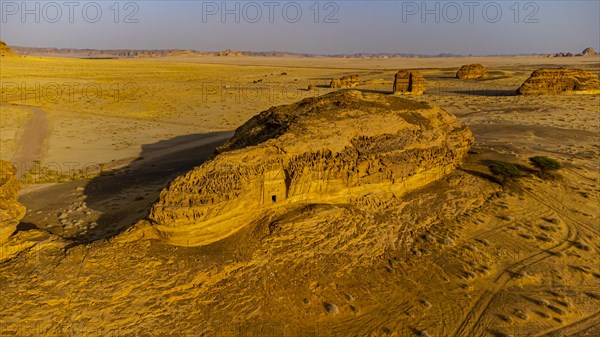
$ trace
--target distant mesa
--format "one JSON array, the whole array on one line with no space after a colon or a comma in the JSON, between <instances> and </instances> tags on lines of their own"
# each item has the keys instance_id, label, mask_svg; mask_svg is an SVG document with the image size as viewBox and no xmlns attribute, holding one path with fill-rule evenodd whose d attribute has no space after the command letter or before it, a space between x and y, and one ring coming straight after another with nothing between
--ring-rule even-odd
<instances>
[{"instance_id":1,"label":"distant mesa","mask_svg":"<svg viewBox=\"0 0 600 337\"><path fill-rule=\"evenodd\" d=\"M1 57L5 57L18 56L5 42L1 41L0 42L0 55Z\"/></svg>"},{"instance_id":2,"label":"distant mesa","mask_svg":"<svg viewBox=\"0 0 600 337\"><path fill-rule=\"evenodd\" d=\"M152 207L149 219L159 237L170 244L196 246L208 244L229 236L245 226L277 214L313 204L341 205L346 208L364 207L373 195L389 192L390 198L398 197L437 180L454 171L473 143L472 133L461 121L441 108L391 95L364 93L354 90L334 91L323 96L305 99L295 104L270 108L254 117L237 129L231 140L217 150L212 159L177 179L161 192L159 201Z\"/></svg>"},{"instance_id":3,"label":"distant mesa","mask_svg":"<svg viewBox=\"0 0 600 337\"><path fill-rule=\"evenodd\" d=\"M423 75L420 71L412 70L400 70L397 74L396 72L393 88L393 94L404 94L421 95L426 89L426 82Z\"/></svg>"},{"instance_id":4,"label":"distant mesa","mask_svg":"<svg viewBox=\"0 0 600 337\"><path fill-rule=\"evenodd\" d=\"M17 202L19 188L19 183L16 177L16 169L11 163L0 160L0 246L4 245L16 229L20 221L25 214L26 208Z\"/></svg>"},{"instance_id":5,"label":"distant mesa","mask_svg":"<svg viewBox=\"0 0 600 337\"><path fill-rule=\"evenodd\" d=\"M597 75L585 70L560 68L556 69L541 69L533 72L529 79L527 79L517 91L517 94L524 95L564 94L596 94L600 93L600 81Z\"/></svg>"},{"instance_id":6,"label":"distant mesa","mask_svg":"<svg viewBox=\"0 0 600 337\"><path fill-rule=\"evenodd\" d=\"M333 78L331 82L330 83L330 88L336 88L334 89L345 88L351 88L360 85L359 75L348 75L340 78Z\"/></svg>"},{"instance_id":7,"label":"distant mesa","mask_svg":"<svg viewBox=\"0 0 600 337\"><path fill-rule=\"evenodd\" d=\"M457 79L476 79L487 78L488 76L487 70L485 69L483 65L479 64L471 64L467 65L463 65L460 69L456 74Z\"/></svg>"}]
</instances>

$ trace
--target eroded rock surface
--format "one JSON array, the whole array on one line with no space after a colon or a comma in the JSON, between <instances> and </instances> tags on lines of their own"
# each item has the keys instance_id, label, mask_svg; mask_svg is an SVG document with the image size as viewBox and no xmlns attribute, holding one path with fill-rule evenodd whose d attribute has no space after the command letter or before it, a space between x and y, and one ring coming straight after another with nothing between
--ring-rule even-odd
<instances>
[{"instance_id":1,"label":"eroded rock surface","mask_svg":"<svg viewBox=\"0 0 600 337\"><path fill-rule=\"evenodd\" d=\"M480 64L472 64L468 65L463 65L457 73L456 76L459 79L472 79L487 78L488 76L487 70Z\"/></svg>"},{"instance_id":2,"label":"eroded rock surface","mask_svg":"<svg viewBox=\"0 0 600 337\"><path fill-rule=\"evenodd\" d=\"M582 51L582 55L585 56L592 56L598 54L594 48L588 47Z\"/></svg>"},{"instance_id":3,"label":"eroded rock surface","mask_svg":"<svg viewBox=\"0 0 600 337\"><path fill-rule=\"evenodd\" d=\"M414 70L401 70L395 75L395 79L393 89L394 94L410 94L419 95L423 93L426 89L426 83L424 78L421 72Z\"/></svg>"},{"instance_id":4,"label":"eroded rock surface","mask_svg":"<svg viewBox=\"0 0 600 337\"><path fill-rule=\"evenodd\" d=\"M348 75L340 78L334 78L330 83L330 88L337 88L335 89L344 88L351 88L360 85L360 83L358 75Z\"/></svg>"},{"instance_id":5,"label":"eroded rock surface","mask_svg":"<svg viewBox=\"0 0 600 337\"><path fill-rule=\"evenodd\" d=\"M171 183L151 210L150 219L161 237L170 243L180 245L203 245L227 237L250 223L277 210L311 204L346 205L361 205L368 208L374 194L386 192L393 198L428 184L453 171L466 153L473 141L471 131L451 114L440 108L394 96L375 94L363 94L357 91L338 91L319 97L305 99L295 104L272 108L259 114L240 127L230 141L218 149L214 158Z\"/></svg>"},{"instance_id":6,"label":"eroded rock surface","mask_svg":"<svg viewBox=\"0 0 600 337\"><path fill-rule=\"evenodd\" d=\"M19 183L15 175L16 173L16 168L11 164L5 161L0 161L0 246L7 242L10 237L25 214L26 208L17 202L19 187Z\"/></svg>"},{"instance_id":7,"label":"eroded rock surface","mask_svg":"<svg viewBox=\"0 0 600 337\"><path fill-rule=\"evenodd\" d=\"M1 41L0 42L0 56L2 57L15 56L17 55L5 42Z\"/></svg>"},{"instance_id":8,"label":"eroded rock surface","mask_svg":"<svg viewBox=\"0 0 600 337\"><path fill-rule=\"evenodd\" d=\"M596 94L600 93L600 81L597 75L585 70L560 68L556 69L542 69L534 71L530 77L523 84L517 91L518 94L525 95L560 94Z\"/></svg>"}]
</instances>

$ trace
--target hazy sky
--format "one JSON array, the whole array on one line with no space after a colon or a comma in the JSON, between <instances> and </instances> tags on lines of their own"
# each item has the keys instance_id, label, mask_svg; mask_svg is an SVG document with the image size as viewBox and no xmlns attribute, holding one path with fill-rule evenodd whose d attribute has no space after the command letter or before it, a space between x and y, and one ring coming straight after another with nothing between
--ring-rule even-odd
<instances>
[{"instance_id":1,"label":"hazy sky","mask_svg":"<svg viewBox=\"0 0 600 337\"><path fill-rule=\"evenodd\" d=\"M370 52L431 54L446 53L483 55L492 54L547 53L566 51L579 52L586 47L600 48L600 0L580 1L458 1L321 1L313 1L119 1L116 7L116 1L1 1L0 38L9 44L23 46L44 47L109 49L167 49L281 51L328 54Z\"/></svg>"}]
</instances>

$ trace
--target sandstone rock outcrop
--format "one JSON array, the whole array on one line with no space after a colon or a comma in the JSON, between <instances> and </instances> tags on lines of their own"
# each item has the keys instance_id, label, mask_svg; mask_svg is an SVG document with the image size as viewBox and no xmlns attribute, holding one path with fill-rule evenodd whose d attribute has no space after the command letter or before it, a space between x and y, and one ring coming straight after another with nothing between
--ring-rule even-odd
<instances>
[{"instance_id":1,"label":"sandstone rock outcrop","mask_svg":"<svg viewBox=\"0 0 600 337\"><path fill-rule=\"evenodd\" d=\"M395 76L394 84L393 89L394 94L408 94L419 95L423 93L426 89L426 83L424 78L421 72L414 70L400 70Z\"/></svg>"},{"instance_id":2,"label":"sandstone rock outcrop","mask_svg":"<svg viewBox=\"0 0 600 337\"><path fill-rule=\"evenodd\" d=\"M594 48L588 47L582 51L582 55L585 56L590 56L598 54Z\"/></svg>"},{"instance_id":3,"label":"sandstone rock outcrop","mask_svg":"<svg viewBox=\"0 0 600 337\"><path fill-rule=\"evenodd\" d=\"M19 187L19 183L16 177L16 170L13 165L5 161L0 160L0 246L7 242L8 238L12 235L20 221L25 214L26 208L17 202Z\"/></svg>"},{"instance_id":4,"label":"sandstone rock outcrop","mask_svg":"<svg viewBox=\"0 0 600 337\"><path fill-rule=\"evenodd\" d=\"M529 79L527 79L517 91L518 94L523 95L563 94L595 94L600 93L600 81L597 75L585 70L560 68L556 69L541 69L533 72Z\"/></svg>"},{"instance_id":5,"label":"sandstone rock outcrop","mask_svg":"<svg viewBox=\"0 0 600 337\"><path fill-rule=\"evenodd\" d=\"M231 51L230 49L226 49L228 50L218 52L217 56L241 56L243 55L242 52L236 51Z\"/></svg>"},{"instance_id":6,"label":"sandstone rock outcrop","mask_svg":"<svg viewBox=\"0 0 600 337\"><path fill-rule=\"evenodd\" d=\"M340 78L334 78L330 83L330 88L337 88L335 89L344 88L351 88L360 85L360 83L358 75L348 75Z\"/></svg>"},{"instance_id":7,"label":"sandstone rock outcrop","mask_svg":"<svg viewBox=\"0 0 600 337\"><path fill-rule=\"evenodd\" d=\"M323 96L305 99L295 104L272 108L259 114L237 129L233 138L217 150L215 156L209 161L173 181L170 186L161 192L160 199L152 208L149 218L160 237L171 244L195 246L207 244L225 238L258 219L263 219L278 210L312 204L350 205L367 196L384 192L397 197L437 180L454 170L473 143L471 131L454 116L440 108L395 96L376 94L364 94L358 91L336 91Z\"/></svg>"},{"instance_id":8,"label":"sandstone rock outcrop","mask_svg":"<svg viewBox=\"0 0 600 337\"><path fill-rule=\"evenodd\" d=\"M0 56L2 57L17 56L17 55L7 44L2 41L0 41Z\"/></svg>"},{"instance_id":9,"label":"sandstone rock outcrop","mask_svg":"<svg viewBox=\"0 0 600 337\"><path fill-rule=\"evenodd\" d=\"M472 79L487 78L488 76L487 70L480 64L471 64L469 65L463 65L456 74L457 79Z\"/></svg>"}]
</instances>

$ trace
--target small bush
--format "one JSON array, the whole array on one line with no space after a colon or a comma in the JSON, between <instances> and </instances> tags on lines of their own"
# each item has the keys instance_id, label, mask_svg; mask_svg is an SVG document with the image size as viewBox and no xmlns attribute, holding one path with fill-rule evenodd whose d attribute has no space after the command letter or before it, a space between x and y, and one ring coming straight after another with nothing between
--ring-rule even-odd
<instances>
[{"instance_id":1,"label":"small bush","mask_svg":"<svg viewBox=\"0 0 600 337\"><path fill-rule=\"evenodd\" d=\"M488 166L493 175L501 176L505 179L515 179L529 175L525 171L521 170L517 165L511 163L499 161L492 161Z\"/></svg>"},{"instance_id":2,"label":"small bush","mask_svg":"<svg viewBox=\"0 0 600 337\"><path fill-rule=\"evenodd\" d=\"M551 171L556 170L561 168L561 164L557 161L553 159L543 156L536 156L530 158L531 163L535 166L542 171Z\"/></svg>"}]
</instances>

